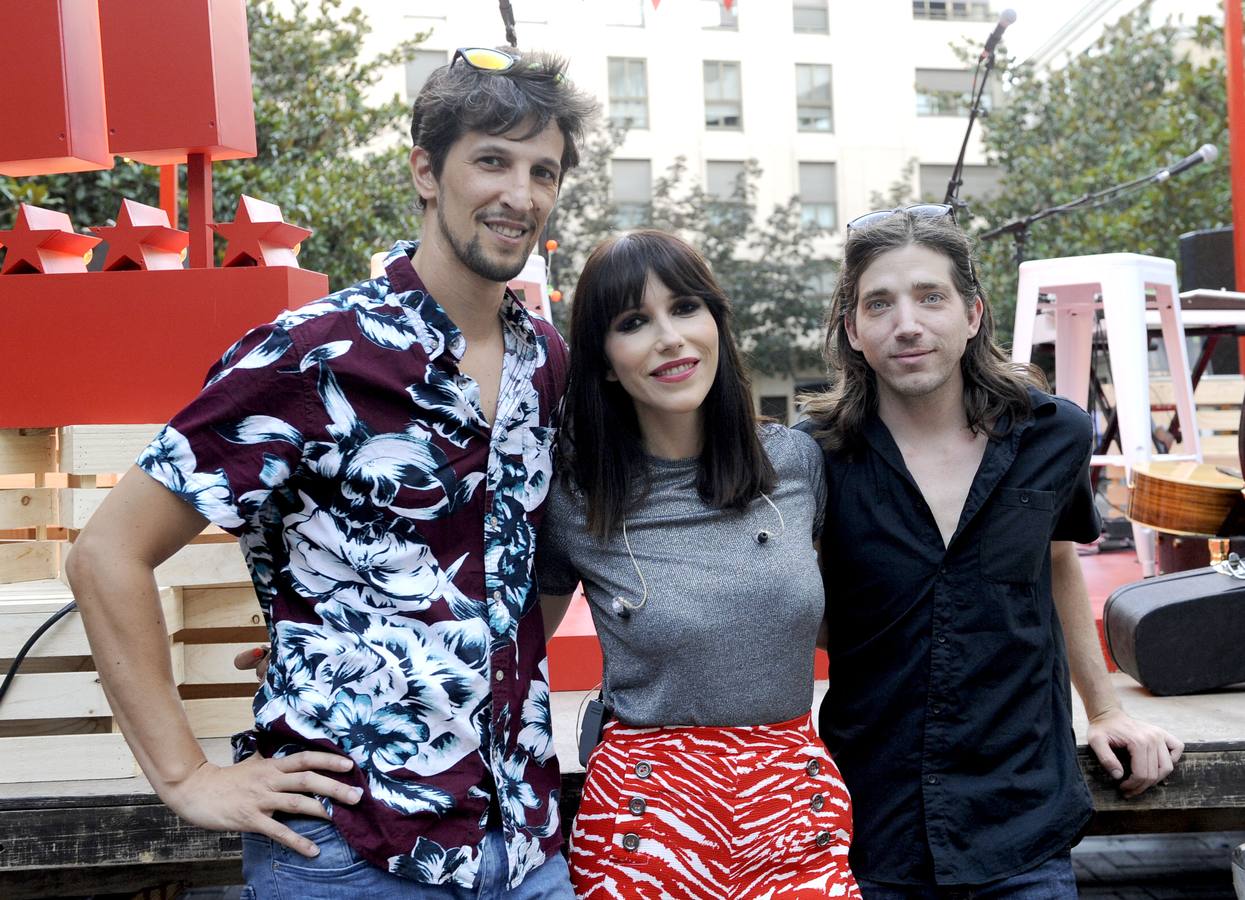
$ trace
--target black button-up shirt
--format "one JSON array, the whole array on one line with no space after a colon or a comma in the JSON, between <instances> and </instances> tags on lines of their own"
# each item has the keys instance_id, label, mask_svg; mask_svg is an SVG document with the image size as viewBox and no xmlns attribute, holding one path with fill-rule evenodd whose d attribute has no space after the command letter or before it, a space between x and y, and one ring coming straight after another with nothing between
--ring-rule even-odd
<instances>
[{"instance_id":1,"label":"black button-up shirt","mask_svg":"<svg viewBox=\"0 0 1245 900\"><path fill-rule=\"evenodd\" d=\"M885 883L981 884L1026 870L1071 844L1093 809L1075 755L1067 658L1051 590L1051 540L1091 541L1100 533L1088 473L1092 429L1085 413L1068 401L1033 391L1034 415L1003 438L990 440L948 547L890 432L876 416L869 422L862 451L827 454L828 501L822 553L830 637L831 687L820 710L820 732L837 762L853 797L855 829L850 863L858 876Z\"/></svg>"}]
</instances>

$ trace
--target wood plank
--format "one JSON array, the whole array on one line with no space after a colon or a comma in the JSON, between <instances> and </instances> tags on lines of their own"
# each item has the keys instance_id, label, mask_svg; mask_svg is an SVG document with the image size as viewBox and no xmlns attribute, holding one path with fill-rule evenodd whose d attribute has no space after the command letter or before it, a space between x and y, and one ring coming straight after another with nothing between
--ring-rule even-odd
<instances>
[{"instance_id":1,"label":"wood plank","mask_svg":"<svg viewBox=\"0 0 1245 900\"><path fill-rule=\"evenodd\" d=\"M140 424L136 425L84 425L68 426L60 429L60 470L78 475L116 474L127 471L163 425L159 424Z\"/></svg>"},{"instance_id":2,"label":"wood plank","mask_svg":"<svg viewBox=\"0 0 1245 900\"><path fill-rule=\"evenodd\" d=\"M56 434L54 429L0 429L0 474L32 474L53 471L56 467Z\"/></svg>"},{"instance_id":3,"label":"wood plank","mask_svg":"<svg viewBox=\"0 0 1245 900\"><path fill-rule=\"evenodd\" d=\"M235 540L228 543L214 543L191 545L185 547L156 569L157 584L179 587L193 587L248 582L251 578L240 547Z\"/></svg>"},{"instance_id":4,"label":"wood plank","mask_svg":"<svg viewBox=\"0 0 1245 900\"><path fill-rule=\"evenodd\" d=\"M24 642L54 613L74 599L68 587L58 580L46 580L7 585L0 591L0 660L14 657ZM31 649L28 658L74 657L91 655L79 612L72 611L46 631ZM161 606L170 634L182 629L181 601L171 587L160 590Z\"/></svg>"},{"instance_id":5,"label":"wood plank","mask_svg":"<svg viewBox=\"0 0 1245 900\"><path fill-rule=\"evenodd\" d=\"M52 579L58 577L60 560L60 547L63 542L47 541L19 541L15 542L0 542L0 584L7 584Z\"/></svg>"},{"instance_id":6,"label":"wood plank","mask_svg":"<svg viewBox=\"0 0 1245 900\"><path fill-rule=\"evenodd\" d=\"M41 737L11 737L0 740L0 754L4 759L4 765L0 767L0 783L6 784L60 780L89 780L133 777L137 770L136 764L121 734L90 734Z\"/></svg>"},{"instance_id":7,"label":"wood plank","mask_svg":"<svg viewBox=\"0 0 1245 900\"><path fill-rule=\"evenodd\" d=\"M221 628L233 628L255 626L262 626L264 622L253 587L248 583L244 584L183 589L183 607L184 627L188 629Z\"/></svg>"},{"instance_id":8,"label":"wood plank","mask_svg":"<svg viewBox=\"0 0 1245 900\"><path fill-rule=\"evenodd\" d=\"M111 712L99 681L99 674L94 671L81 672L64 672L37 674L19 674L13 680L0 708L0 721L72 718L93 718L110 716Z\"/></svg>"},{"instance_id":9,"label":"wood plank","mask_svg":"<svg viewBox=\"0 0 1245 900\"><path fill-rule=\"evenodd\" d=\"M81 530L107 495L109 490L105 488L65 488L59 490L60 525L71 530Z\"/></svg>"},{"instance_id":10,"label":"wood plank","mask_svg":"<svg viewBox=\"0 0 1245 900\"><path fill-rule=\"evenodd\" d=\"M40 526L56 525L58 516L56 490L51 488L0 489L0 529L10 529L33 528Z\"/></svg>"},{"instance_id":11,"label":"wood plank","mask_svg":"<svg viewBox=\"0 0 1245 900\"><path fill-rule=\"evenodd\" d=\"M1167 779L1134 800L1124 799L1087 747L1079 748L1079 762L1093 799L1095 814L1089 832L1097 834L1120 834L1224 830L1240 827L1245 818L1245 742L1189 744L1174 771Z\"/></svg>"},{"instance_id":12,"label":"wood plank","mask_svg":"<svg viewBox=\"0 0 1245 900\"><path fill-rule=\"evenodd\" d=\"M244 881L239 850L218 860L184 860L173 863L151 864L144 863L116 864L70 868L40 868L32 870L12 871L0 869L0 896L10 900L45 900L49 897L99 897L117 895L144 900L184 895L180 893L160 895L151 889L156 885L193 885L197 887L242 885Z\"/></svg>"},{"instance_id":13,"label":"wood plank","mask_svg":"<svg viewBox=\"0 0 1245 900\"><path fill-rule=\"evenodd\" d=\"M1245 379L1238 377L1207 376L1201 379L1194 392L1195 405L1199 406L1240 408L1245 395ZM1152 377L1149 382L1149 394L1152 405L1174 405L1175 392L1170 379L1160 379ZM1103 391L1109 402L1114 403L1114 388L1112 384L1103 384Z\"/></svg>"},{"instance_id":14,"label":"wood plank","mask_svg":"<svg viewBox=\"0 0 1245 900\"><path fill-rule=\"evenodd\" d=\"M1241 416L1239 410L1209 408L1211 409L1199 409L1196 414L1198 427L1203 433L1210 432L1218 432L1236 434L1238 430Z\"/></svg>"},{"instance_id":15,"label":"wood plank","mask_svg":"<svg viewBox=\"0 0 1245 900\"><path fill-rule=\"evenodd\" d=\"M237 670L232 661L237 654L253 648L255 644L251 642L214 644L178 644L183 649L185 664L185 675L181 683L188 685L246 685L253 689L255 685L255 673L251 670Z\"/></svg>"},{"instance_id":16,"label":"wood plank","mask_svg":"<svg viewBox=\"0 0 1245 900\"><path fill-rule=\"evenodd\" d=\"M9 871L70 870L93 866L107 866L139 860L149 863L184 863L195 860L239 858L242 841L237 833L207 831L188 824L159 802L133 803L120 798L111 805L95 805L87 809L62 808L0 811L0 840L4 848L4 868Z\"/></svg>"},{"instance_id":17,"label":"wood plank","mask_svg":"<svg viewBox=\"0 0 1245 900\"><path fill-rule=\"evenodd\" d=\"M253 696L203 699L189 699L183 701L192 730L196 738L229 738L234 734L251 728L254 724Z\"/></svg>"}]
</instances>

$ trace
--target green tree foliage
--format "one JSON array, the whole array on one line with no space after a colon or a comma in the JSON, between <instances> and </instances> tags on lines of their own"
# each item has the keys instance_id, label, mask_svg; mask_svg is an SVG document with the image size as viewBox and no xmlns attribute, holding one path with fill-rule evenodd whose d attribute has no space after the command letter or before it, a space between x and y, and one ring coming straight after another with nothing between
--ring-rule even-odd
<instances>
[{"instance_id":1,"label":"green tree foliage","mask_svg":"<svg viewBox=\"0 0 1245 900\"><path fill-rule=\"evenodd\" d=\"M1023 66L1006 71L1007 102L982 122L987 155L1002 169L1002 183L998 196L972 204L973 222L979 232L1057 204L1139 178L1209 142L1218 146L1223 154L1215 164L1203 164L1160 185L1152 185L1103 206L1044 219L1031 227L1024 258L1037 259L1114 252L1133 252L1177 259L1180 233L1230 224L1231 212L1227 148L1227 119L1222 27L1206 18L1186 27L1170 21L1154 28L1147 3L1109 29L1089 51L1052 73ZM1013 241L1005 235L982 245L982 282L990 292L1002 328L1010 333L1014 313L1016 270Z\"/></svg>"},{"instance_id":2,"label":"green tree foliage","mask_svg":"<svg viewBox=\"0 0 1245 900\"><path fill-rule=\"evenodd\" d=\"M343 8L342 0L302 0L279 7L270 0L247 3L258 154L254 159L219 162L214 167L216 221L232 221L242 192L279 205L287 221L315 230L303 247L299 265L328 274L335 289L367 275L369 255L418 232L414 198L406 163L409 141L401 138L409 122L409 110L396 96L381 105L369 105L366 96L385 68L406 61L422 36L416 34L387 54L365 56L361 49L369 27L362 11ZM13 203L26 202L67 212L79 231L90 225L111 224L124 197L150 204L158 203L158 170L120 160L112 170L24 179L0 178L0 201L6 221L11 220Z\"/></svg>"},{"instance_id":3,"label":"green tree foliage","mask_svg":"<svg viewBox=\"0 0 1245 900\"><path fill-rule=\"evenodd\" d=\"M796 197L760 217L755 199L761 171L754 160L747 163L728 202L709 196L680 157L654 184L653 203L644 224L678 233L702 252L734 306L737 338L756 372L790 376L820 368L820 338L832 263L816 253L823 231L802 223ZM617 211L610 198L609 160L622 142L623 133L606 127L589 138L578 169L569 174L547 232L561 245L550 261L550 281L570 300L554 307L555 320L564 331L575 280L591 247L615 231Z\"/></svg>"}]
</instances>

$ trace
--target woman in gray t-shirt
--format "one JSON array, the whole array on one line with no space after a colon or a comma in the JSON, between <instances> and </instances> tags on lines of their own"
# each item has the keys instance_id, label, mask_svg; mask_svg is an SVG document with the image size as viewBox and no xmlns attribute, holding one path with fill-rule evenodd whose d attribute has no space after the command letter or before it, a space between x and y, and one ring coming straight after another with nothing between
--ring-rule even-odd
<instances>
[{"instance_id":1,"label":"woman in gray t-shirt","mask_svg":"<svg viewBox=\"0 0 1245 900\"><path fill-rule=\"evenodd\" d=\"M550 493L538 545L537 566L547 633L551 635L581 581L593 614L604 657L603 699L614 715L593 755L572 841L572 875L577 894L633 898L859 897L846 860L851 830L850 801L837 770L814 731L811 719L813 653L825 605L815 549L824 497L822 453L810 437L777 425L756 426L750 390L730 328L730 306L699 253L672 235L646 229L614 237L593 250L575 291L561 474Z\"/></svg>"}]
</instances>

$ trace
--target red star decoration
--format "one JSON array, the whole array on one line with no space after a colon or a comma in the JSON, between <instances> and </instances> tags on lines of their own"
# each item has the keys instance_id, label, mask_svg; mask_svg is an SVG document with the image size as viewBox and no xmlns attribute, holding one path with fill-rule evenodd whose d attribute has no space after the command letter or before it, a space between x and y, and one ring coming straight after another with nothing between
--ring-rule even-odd
<instances>
[{"instance_id":1,"label":"red star decoration","mask_svg":"<svg viewBox=\"0 0 1245 900\"><path fill-rule=\"evenodd\" d=\"M86 272L85 254L100 242L99 238L76 233L67 214L22 203L19 206L13 229L0 232L0 245L7 248L0 274L42 273L47 274Z\"/></svg>"},{"instance_id":2,"label":"red star decoration","mask_svg":"<svg viewBox=\"0 0 1245 900\"><path fill-rule=\"evenodd\" d=\"M217 223L210 227L228 241L223 263L224 267L245 266L281 266L298 267L295 248L314 232L307 229L284 222L281 211L277 205L242 194L234 221L230 223Z\"/></svg>"},{"instance_id":3,"label":"red star decoration","mask_svg":"<svg viewBox=\"0 0 1245 900\"><path fill-rule=\"evenodd\" d=\"M169 227L167 211L124 198L114 227L96 227L89 229L108 242L108 255L104 267L104 271L125 270L161 270L182 268L182 252L188 247L189 233Z\"/></svg>"}]
</instances>

